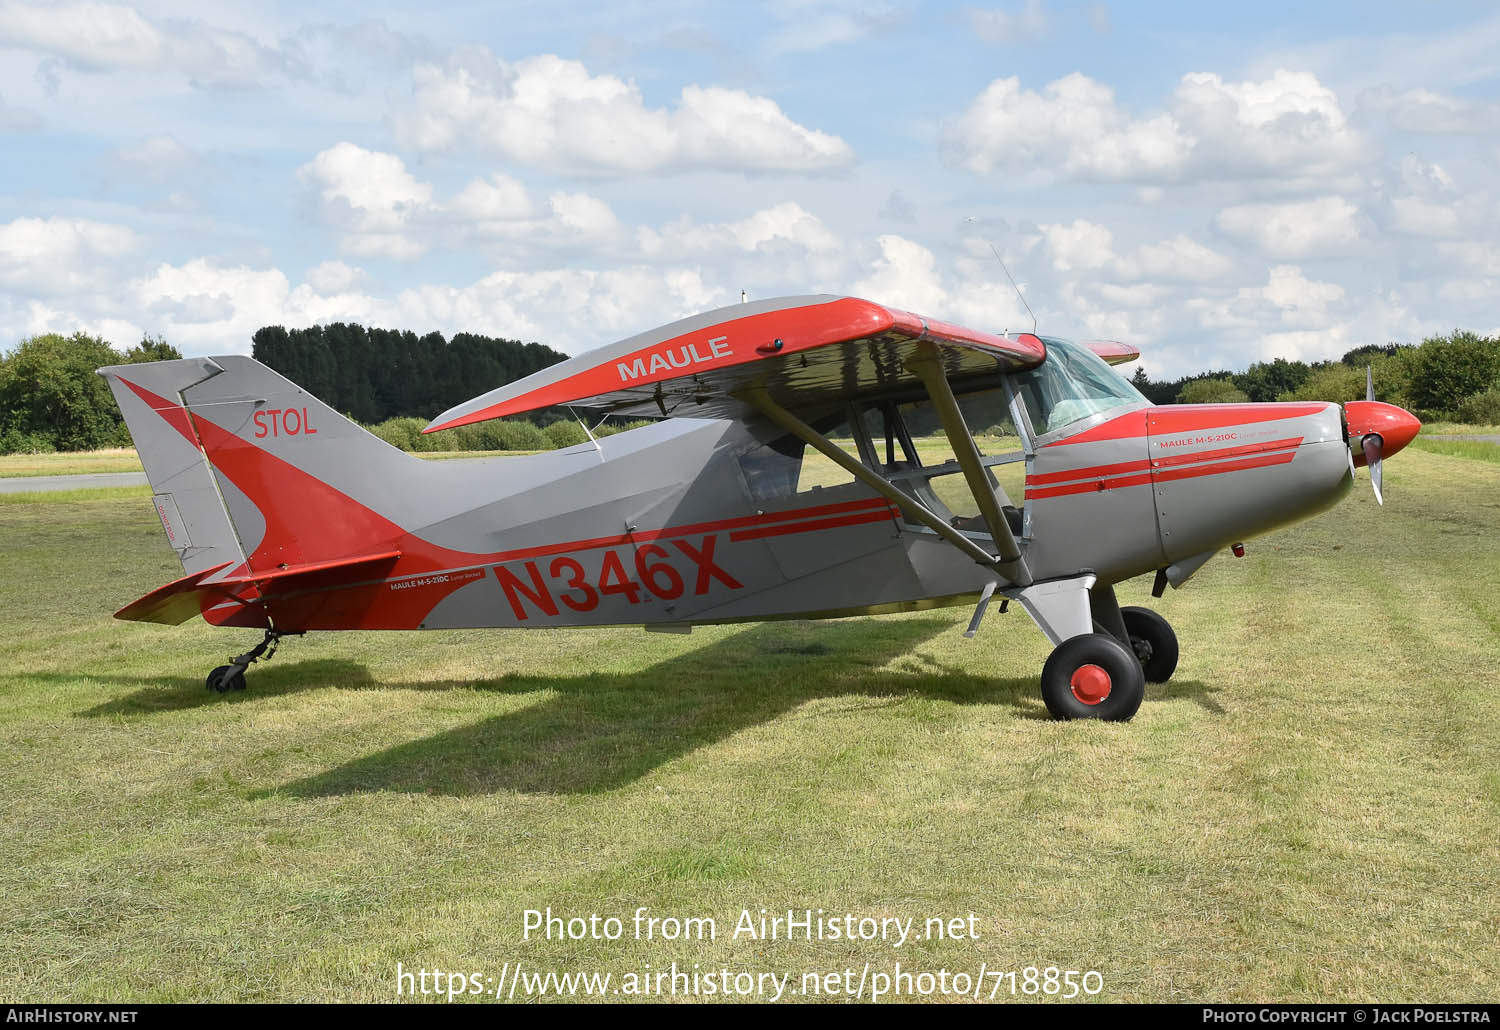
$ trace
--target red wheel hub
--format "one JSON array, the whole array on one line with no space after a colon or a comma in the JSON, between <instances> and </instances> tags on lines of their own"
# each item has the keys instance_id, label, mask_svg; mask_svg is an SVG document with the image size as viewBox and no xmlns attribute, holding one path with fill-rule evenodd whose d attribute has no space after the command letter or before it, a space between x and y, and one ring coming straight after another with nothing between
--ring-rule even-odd
<instances>
[{"instance_id":1,"label":"red wheel hub","mask_svg":"<svg viewBox=\"0 0 1500 1030\"><path fill-rule=\"evenodd\" d=\"M1111 691L1112 681L1109 673L1098 665L1086 664L1077 669L1070 678L1070 685L1074 696L1082 703L1091 706L1100 704L1107 699Z\"/></svg>"}]
</instances>

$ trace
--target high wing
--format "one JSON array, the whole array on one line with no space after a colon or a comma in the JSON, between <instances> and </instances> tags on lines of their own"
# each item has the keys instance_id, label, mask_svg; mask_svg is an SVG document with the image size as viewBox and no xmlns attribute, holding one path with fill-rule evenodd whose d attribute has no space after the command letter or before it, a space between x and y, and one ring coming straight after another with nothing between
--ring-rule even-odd
<instances>
[{"instance_id":1,"label":"high wing","mask_svg":"<svg viewBox=\"0 0 1500 1030\"><path fill-rule=\"evenodd\" d=\"M922 379L907 364L923 354L937 356L948 379L960 391L964 382L1035 367L1046 358L1045 343L1032 333L998 336L923 317L856 298L822 295L774 299L731 306L666 325L568 360L456 406L434 419L424 432L433 432L557 405L575 405L616 414L708 418L739 417L747 411L743 396L755 391L782 405L800 407L872 394L922 388Z\"/></svg>"},{"instance_id":2,"label":"high wing","mask_svg":"<svg viewBox=\"0 0 1500 1030\"><path fill-rule=\"evenodd\" d=\"M1140 349L1133 346L1115 341L1091 340L1079 342L1111 365L1116 365L1136 360L1140 355Z\"/></svg>"}]
</instances>

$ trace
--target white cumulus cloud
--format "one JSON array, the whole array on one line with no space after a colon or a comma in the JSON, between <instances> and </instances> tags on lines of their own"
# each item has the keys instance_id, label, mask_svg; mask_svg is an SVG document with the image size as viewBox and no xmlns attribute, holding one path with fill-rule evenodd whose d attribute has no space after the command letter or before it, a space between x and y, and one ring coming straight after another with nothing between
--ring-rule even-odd
<instances>
[{"instance_id":1,"label":"white cumulus cloud","mask_svg":"<svg viewBox=\"0 0 1500 1030\"><path fill-rule=\"evenodd\" d=\"M501 173L471 181L451 199L439 197L433 185L413 175L398 156L342 142L317 154L298 174L315 192L320 215L329 226L342 233L341 248L355 257L407 260L425 255L433 246L464 247L492 239L527 242L541 246L603 244L624 236L623 228L607 203L587 193L553 190L543 204L533 200L523 183Z\"/></svg>"},{"instance_id":2,"label":"white cumulus cloud","mask_svg":"<svg viewBox=\"0 0 1500 1030\"><path fill-rule=\"evenodd\" d=\"M1391 127L1401 131L1424 134L1485 135L1500 131L1500 102L1468 100L1423 88L1415 88L1398 92L1387 87L1368 91L1359 96L1361 106L1384 115Z\"/></svg>"},{"instance_id":3,"label":"white cumulus cloud","mask_svg":"<svg viewBox=\"0 0 1500 1030\"><path fill-rule=\"evenodd\" d=\"M423 63L414 70L412 102L393 116L398 140L420 150L474 149L526 165L592 174L627 173L697 168L761 171L816 171L848 166L854 152L841 138L797 124L771 99L724 87L689 85L682 89L675 108L648 108L637 85L610 75L591 75L582 63L547 54L508 64L481 47L458 51L443 65Z\"/></svg>"},{"instance_id":4,"label":"white cumulus cloud","mask_svg":"<svg viewBox=\"0 0 1500 1030\"><path fill-rule=\"evenodd\" d=\"M1079 73L1068 74L1037 91L1023 89L1017 76L993 80L943 136L948 159L971 172L987 174L999 171L1037 174L1045 177L1103 181L1165 182L1265 177L1275 175L1327 175L1353 167L1369 156L1369 144L1350 125L1337 96L1310 73L1280 70L1264 81L1228 82L1212 72L1184 75L1163 112L1140 118L1120 105L1110 87Z\"/></svg>"},{"instance_id":5,"label":"white cumulus cloud","mask_svg":"<svg viewBox=\"0 0 1500 1030\"><path fill-rule=\"evenodd\" d=\"M755 212L738 222L698 224L685 217L657 229L643 227L637 232L642 253L653 257L715 252L730 249L748 251L769 250L778 244L788 244L810 251L825 251L839 248L839 240L822 221L796 203L788 201Z\"/></svg>"},{"instance_id":6,"label":"white cumulus cloud","mask_svg":"<svg viewBox=\"0 0 1500 1030\"><path fill-rule=\"evenodd\" d=\"M969 171L984 174L1000 170L1059 172L1065 177L1106 180L1173 177L1186 161L1192 143L1169 114L1140 122L1117 104L1113 89L1077 72L1048 84L1040 93L1022 89L1018 77L996 79L979 95L944 138L951 157Z\"/></svg>"},{"instance_id":7,"label":"white cumulus cloud","mask_svg":"<svg viewBox=\"0 0 1500 1030\"><path fill-rule=\"evenodd\" d=\"M1115 253L1113 233L1107 227L1082 219L1065 224L1044 224L1039 227L1054 270L1065 273L1088 273L1091 281L1110 276L1121 281L1191 282L1211 281L1228 273L1232 264L1228 258L1185 235L1142 245L1123 254Z\"/></svg>"},{"instance_id":8,"label":"white cumulus cloud","mask_svg":"<svg viewBox=\"0 0 1500 1030\"><path fill-rule=\"evenodd\" d=\"M114 260L134 250L140 241L134 231L125 226L84 219L53 216L46 218L23 217L0 225L0 286L43 296L49 296L86 288L107 279L112 272Z\"/></svg>"},{"instance_id":9,"label":"white cumulus cloud","mask_svg":"<svg viewBox=\"0 0 1500 1030\"><path fill-rule=\"evenodd\" d=\"M1362 239L1359 208L1341 196L1325 196L1302 202L1279 204L1249 204L1232 206L1221 211L1216 220L1219 228L1228 234L1250 242L1266 255L1276 258L1292 258L1347 253L1360 244Z\"/></svg>"},{"instance_id":10,"label":"white cumulus cloud","mask_svg":"<svg viewBox=\"0 0 1500 1030\"><path fill-rule=\"evenodd\" d=\"M285 62L278 53L245 33L216 28L200 21L187 19L153 20L130 5L90 2L37 4L0 0L0 43L43 53L84 70L98 72L130 70L145 71L171 69L202 84L240 86L260 82L268 73L284 70Z\"/></svg>"}]
</instances>

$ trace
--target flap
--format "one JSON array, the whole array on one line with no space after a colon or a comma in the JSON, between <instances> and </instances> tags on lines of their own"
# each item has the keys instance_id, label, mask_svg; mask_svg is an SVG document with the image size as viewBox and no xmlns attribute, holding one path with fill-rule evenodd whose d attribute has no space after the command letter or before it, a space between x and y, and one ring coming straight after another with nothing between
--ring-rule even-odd
<instances>
[{"instance_id":1,"label":"flap","mask_svg":"<svg viewBox=\"0 0 1500 1030\"><path fill-rule=\"evenodd\" d=\"M426 433L567 403L624 415L718 418L738 416L745 408L733 395L751 386L765 387L780 404L790 407L919 387L919 380L903 366L920 344L938 347L950 378L981 377L1033 367L1045 360L1045 345L1033 334L1002 337L932 320L856 298L825 295L776 299L732 306L689 318L570 359L457 406L434 419Z\"/></svg>"}]
</instances>

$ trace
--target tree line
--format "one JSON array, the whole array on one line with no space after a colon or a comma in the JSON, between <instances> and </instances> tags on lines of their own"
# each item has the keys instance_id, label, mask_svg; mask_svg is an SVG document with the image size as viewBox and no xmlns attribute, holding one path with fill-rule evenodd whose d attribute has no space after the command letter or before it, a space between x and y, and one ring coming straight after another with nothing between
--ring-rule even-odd
<instances>
[{"instance_id":1,"label":"tree line","mask_svg":"<svg viewBox=\"0 0 1500 1030\"><path fill-rule=\"evenodd\" d=\"M351 322L296 330L270 325L253 334L253 356L394 444L408 450L452 449L541 450L587 440L582 427L560 412L534 412L529 420L503 420L425 436L419 432L429 418L460 402L563 360L566 355L539 344L459 332L449 341L440 334L365 328ZM1306 362L1281 359L1253 364L1243 372L1204 372L1169 381L1153 379L1138 365L1130 382L1156 404L1299 400L1350 401L1365 396L1365 366L1372 366L1377 399L1404 406L1426 420L1447 419L1482 425L1500 425L1500 338L1457 331L1415 344L1370 345L1351 350L1336 361ZM182 357L166 340L148 335L124 352L99 337L79 332L67 336L50 333L28 337L0 356L0 453L85 450L131 445L108 385L93 370L106 365Z\"/></svg>"},{"instance_id":2,"label":"tree line","mask_svg":"<svg viewBox=\"0 0 1500 1030\"><path fill-rule=\"evenodd\" d=\"M1406 408L1428 420L1447 420L1486 425L1500 424L1500 337L1487 337L1457 329L1452 334L1427 338L1420 344L1393 343L1361 346L1345 353L1340 359L1309 363L1281 358L1252 364L1243 372L1203 372L1168 381L1151 380L1143 365L1137 367L1130 382L1154 403L1223 403L1316 400L1343 402L1365 398L1367 366L1372 372L1376 398Z\"/></svg>"},{"instance_id":3,"label":"tree line","mask_svg":"<svg viewBox=\"0 0 1500 1030\"><path fill-rule=\"evenodd\" d=\"M263 327L252 336L252 356L336 409L365 424L401 417L428 418L489 390L524 377L565 359L567 355L540 344L459 332L449 341L438 331L419 336L413 332L371 328L343 322L290 330L280 326Z\"/></svg>"}]
</instances>

